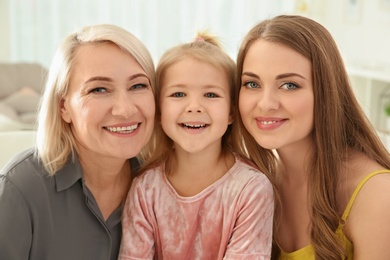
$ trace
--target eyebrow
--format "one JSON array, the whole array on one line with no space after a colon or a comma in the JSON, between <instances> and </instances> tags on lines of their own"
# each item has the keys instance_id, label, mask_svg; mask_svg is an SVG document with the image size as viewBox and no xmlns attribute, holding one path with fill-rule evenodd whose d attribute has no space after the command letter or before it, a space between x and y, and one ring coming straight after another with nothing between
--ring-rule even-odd
<instances>
[{"instance_id":1,"label":"eyebrow","mask_svg":"<svg viewBox=\"0 0 390 260\"><path fill-rule=\"evenodd\" d=\"M292 77L294 76L299 77L306 80L306 78L299 74L295 73L284 73L286 74L281 74L276 77L276 79L282 79L288 77Z\"/></svg>"},{"instance_id":2,"label":"eyebrow","mask_svg":"<svg viewBox=\"0 0 390 260\"><path fill-rule=\"evenodd\" d=\"M281 74L277 76L276 75L276 79L281 79L289 77L293 77L294 76L299 77L306 80L306 78L299 74L295 73L283 73L285 74ZM261 78L258 75L251 72L244 72L243 71L242 76L246 75L247 76L253 77L259 79Z\"/></svg>"},{"instance_id":3,"label":"eyebrow","mask_svg":"<svg viewBox=\"0 0 390 260\"><path fill-rule=\"evenodd\" d=\"M258 75L251 72L243 72L241 76L245 76L244 75L252 77L259 79L260 79Z\"/></svg>"},{"instance_id":4,"label":"eyebrow","mask_svg":"<svg viewBox=\"0 0 390 260\"><path fill-rule=\"evenodd\" d=\"M89 78L86 82L85 80L84 84L95 81L102 81L113 82L113 79L108 77L97 76ZM133 75L128 78L128 81L141 77L144 77L148 79L147 75L146 75L142 73L138 73Z\"/></svg>"}]
</instances>

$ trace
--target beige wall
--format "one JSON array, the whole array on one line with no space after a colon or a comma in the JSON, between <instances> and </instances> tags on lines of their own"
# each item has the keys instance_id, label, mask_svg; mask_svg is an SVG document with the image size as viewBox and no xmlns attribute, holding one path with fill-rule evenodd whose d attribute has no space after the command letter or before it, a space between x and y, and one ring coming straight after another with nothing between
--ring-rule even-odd
<instances>
[{"instance_id":1,"label":"beige wall","mask_svg":"<svg viewBox=\"0 0 390 260\"><path fill-rule=\"evenodd\" d=\"M328 1L316 0L300 0L309 3L308 15L321 23L331 32L337 43L347 63L354 66L376 69L385 66L390 67L390 5L388 0L345 0L341 1L337 0ZM358 3L357 8L352 8L348 3Z\"/></svg>"}]
</instances>

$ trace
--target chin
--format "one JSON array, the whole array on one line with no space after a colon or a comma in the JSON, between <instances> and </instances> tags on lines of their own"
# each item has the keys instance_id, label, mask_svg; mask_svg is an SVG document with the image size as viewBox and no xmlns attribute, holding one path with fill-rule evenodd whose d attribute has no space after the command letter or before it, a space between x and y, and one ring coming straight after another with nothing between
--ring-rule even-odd
<instances>
[{"instance_id":1,"label":"chin","mask_svg":"<svg viewBox=\"0 0 390 260\"><path fill-rule=\"evenodd\" d=\"M270 149L278 149L279 147L280 146L276 144L278 143L271 140L267 139L269 140L264 140L264 138L260 138L262 139L255 139L258 145L262 147L263 148L272 150Z\"/></svg>"}]
</instances>

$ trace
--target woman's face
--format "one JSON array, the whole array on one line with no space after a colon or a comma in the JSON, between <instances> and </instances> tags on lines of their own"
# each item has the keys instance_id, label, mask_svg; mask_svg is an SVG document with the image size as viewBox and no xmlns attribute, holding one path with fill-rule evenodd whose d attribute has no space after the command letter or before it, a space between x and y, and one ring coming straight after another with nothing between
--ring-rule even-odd
<instances>
[{"instance_id":1,"label":"woman's face","mask_svg":"<svg viewBox=\"0 0 390 260\"><path fill-rule=\"evenodd\" d=\"M265 41L260 39L254 42L250 47L246 55L243 65L243 71L241 77L241 85L239 99L239 108L242 120L246 128L260 146L269 149L281 149L289 147L297 147L311 141L310 133L312 133L314 117L314 98L311 65L310 61L299 53L288 47L283 45Z\"/></svg>"},{"instance_id":2,"label":"woman's face","mask_svg":"<svg viewBox=\"0 0 390 260\"><path fill-rule=\"evenodd\" d=\"M150 138L153 129L155 108L154 98L149 79L145 72L132 56L126 53L112 43L85 44L76 49L74 65L71 71L69 91L61 103L61 115L64 121L70 124L72 132L75 138L77 151L82 156L100 159L104 158L127 159L137 155Z\"/></svg>"}]
</instances>

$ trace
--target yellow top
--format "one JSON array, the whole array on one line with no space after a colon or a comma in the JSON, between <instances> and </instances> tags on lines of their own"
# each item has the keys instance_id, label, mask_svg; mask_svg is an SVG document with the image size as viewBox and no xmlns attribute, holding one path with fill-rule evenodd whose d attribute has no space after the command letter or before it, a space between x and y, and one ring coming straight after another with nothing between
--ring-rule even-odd
<instances>
[{"instance_id":1,"label":"yellow top","mask_svg":"<svg viewBox=\"0 0 390 260\"><path fill-rule=\"evenodd\" d=\"M339 225L335 232L341 240L347 253L347 259L353 259L353 246L352 242L348 240L348 239L343 232L343 229L353 204L360 190L367 181L372 177L378 174L385 173L389 173L389 170L381 170L370 173L366 176L360 182L357 186L353 193L343 214ZM291 253L287 253L282 251L279 260L315 260L315 253L314 248L311 244L307 246Z\"/></svg>"}]
</instances>

